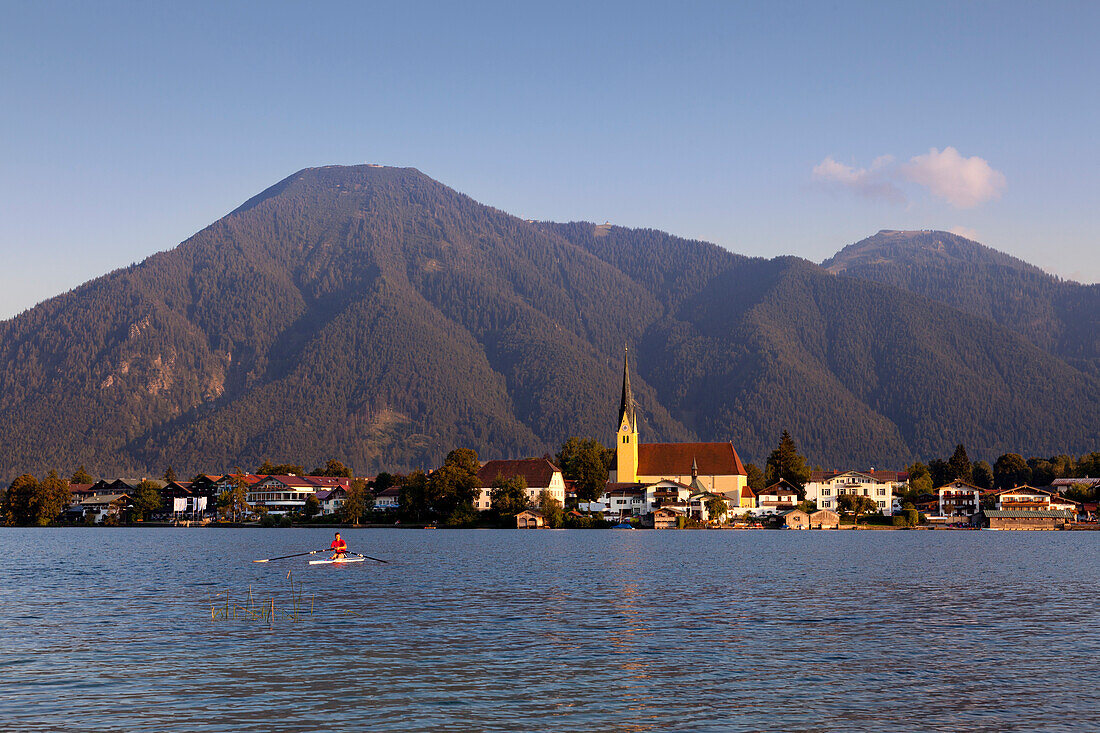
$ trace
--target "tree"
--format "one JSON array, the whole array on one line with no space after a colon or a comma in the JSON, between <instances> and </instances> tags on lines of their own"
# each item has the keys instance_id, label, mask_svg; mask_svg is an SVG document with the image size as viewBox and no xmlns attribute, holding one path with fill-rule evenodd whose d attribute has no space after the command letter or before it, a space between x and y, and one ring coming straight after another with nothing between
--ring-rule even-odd
<instances>
[{"instance_id":1,"label":"tree","mask_svg":"<svg viewBox=\"0 0 1100 733\"><path fill-rule=\"evenodd\" d=\"M86 472L84 465L81 465L73 475L70 480L70 484L90 484L95 483L95 478Z\"/></svg>"},{"instance_id":2,"label":"tree","mask_svg":"<svg viewBox=\"0 0 1100 733\"><path fill-rule=\"evenodd\" d=\"M467 523L477 517L473 504L479 492L477 475L480 465L476 452L471 449L453 449L445 459L443 465L428 477L427 498L429 509L452 524Z\"/></svg>"},{"instance_id":3,"label":"tree","mask_svg":"<svg viewBox=\"0 0 1100 733\"><path fill-rule=\"evenodd\" d=\"M932 481L928 466L920 462L916 462L907 468L908 480L907 482L908 486L907 490L899 493L901 498L915 498L931 493L933 488Z\"/></svg>"},{"instance_id":4,"label":"tree","mask_svg":"<svg viewBox=\"0 0 1100 733\"><path fill-rule=\"evenodd\" d=\"M967 482L971 482L972 472L972 466L964 446L962 444L958 444L948 463L951 476L951 480L958 479Z\"/></svg>"},{"instance_id":5,"label":"tree","mask_svg":"<svg viewBox=\"0 0 1100 733\"><path fill-rule=\"evenodd\" d=\"M11 524L29 524L33 522L32 515L32 505L35 494L38 490L38 481L36 477L30 474L24 474L14 479L6 492L3 509L5 521Z\"/></svg>"},{"instance_id":6,"label":"tree","mask_svg":"<svg viewBox=\"0 0 1100 733\"><path fill-rule=\"evenodd\" d=\"M541 490L539 498L539 510L543 515L548 526L552 528L557 528L561 526L564 520L564 508L561 502L555 498L546 490Z\"/></svg>"},{"instance_id":7,"label":"tree","mask_svg":"<svg viewBox=\"0 0 1100 733\"><path fill-rule=\"evenodd\" d=\"M1026 461L1020 454L1008 453L998 457L993 467L994 484L997 489L1008 489L1028 483L1031 478L1031 471Z\"/></svg>"},{"instance_id":8,"label":"tree","mask_svg":"<svg viewBox=\"0 0 1100 733\"><path fill-rule=\"evenodd\" d=\"M234 521L244 516L252 510L247 501L247 484L239 474L234 480L233 487L221 493L218 498L218 505L224 515Z\"/></svg>"},{"instance_id":9,"label":"tree","mask_svg":"<svg viewBox=\"0 0 1100 733\"><path fill-rule=\"evenodd\" d=\"M753 463L747 463L745 467L747 474L747 483L750 489L757 493L768 486L764 472L757 466Z\"/></svg>"},{"instance_id":10,"label":"tree","mask_svg":"<svg viewBox=\"0 0 1100 733\"><path fill-rule=\"evenodd\" d=\"M806 512L808 514L816 512L818 508L816 500L805 500L798 503L797 508L802 511Z\"/></svg>"},{"instance_id":11,"label":"tree","mask_svg":"<svg viewBox=\"0 0 1100 733\"><path fill-rule=\"evenodd\" d=\"M526 480L523 476L516 476L509 478L499 476L493 481L490 493L490 503L492 511L502 520L508 517L513 517L528 507L529 503Z\"/></svg>"},{"instance_id":12,"label":"tree","mask_svg":"<svg viewBox=\"0 0 1100 733\"><path fill-rule=\"evenodd\" d=\"M301 476L306 474L303 466L299 464L273 464L267 459L263 463L256 471L257 475L290 475Z\"/></svg>"},{"instance_id":13,"label":"tree","mask_svg":"<svg viewBox=\"0 0 1100 733\"><path fill-rule=\"evenodd\" d=\"M170 464L164 472L163 477L166 482L173 482L177 480L177 476L174 470Z\"/></svg>"},{"instance_id":14,"label":"tree","mask_svg":"<svg viewBox=\"0 0 1100 733\"><path fill-rule=\"evenodd\" d=\"M135 489L132 498L134 518L140 520L146 518L161 508L163 500L157 485L153 482L144 479Z\"/></svg>"},{"instance_id":15,"label":"tree","mask_svg":"<svg viewBox=\"0 0 1100 733\"><path fill-rule=\"evenodd\" d=\"M562 446L556 457L557 464L561 469L566 480L575 482L578 502L595 502L604 492L608 478L609 469L615 453L593 438L582 438L574 436L569 438Z\"/></svg>"},{"instance_id":16,"label":"tree","mask_svg":"<svg viewBox=\"0 0 1100 733\"><path fill-rule=\"evenodd\" d=\"M704 503L707 510L708 516L711 520L721 522L728 510L728 506L725 501L718 497L714 496L709 496Z\"/></svg>"},{"instance_id":17,"label":"tree","mask_svg":"<svg viewBox=\"0 0 1100 733\"><path fill-rule=\"evenodd\" d=\"M971 483L981 489L988 490L992 488L994 484L994 478L991 466L984 459L976 462L973 466Z\"/></svg>"},{"instance_id":18,"label":"tree","mask_svg":"<svg viewBox=\"0 0 1100 733\"><path fill-rule=\"evenodd\" d=\"M954 479L950 465L945 461L941 459L933 459L928 466L932 489L937 488L946 484Z\"/></svg>"},{"instance_id":19,"label":"tree","mask_svg":"<svg viewBox=\"0 0 1100 733\"><path fill-rule=\"evenodd\" d=\"M351 522L357 526L361 517L369 511L368 498L372 506L374 497L368 497L364 481L358 479L351 482L341 509L341 513L344 521Z\"/></svg>"},{"instance_id":20,"label":"tree","mask_svg":"<svg viewBox=\"0 0 1100 733\"><path fill-rule=\"evenodd\" d=\"M71 495L68 481L59 477L57 471L51 470L46 478L37 487L33 495L31 505L31 521L41 526L48 525L57 519L71 503Z\"/></svg>"},{"instance_id":21,"label":"tree","mask_svg":"<svg viewBox=\"0 0 1100 733\"><path fill-rule=\"evenodd\" d=\"M331 477L338 477L353 478L354 475L352 470L341 462L335 459L329 459L324 468L317 468L310 474L313 475Z\"/></svg>"},{"instance_id":22,"label":"tree","mask_svg":"<svg viewBox=\"0 0 1100 733\"><path fill-rule=\"evenodd\" d=\"M877 510L877 505L871 498L852 494L844 494L837 498L837 507L846 513L850 513L854 515L855 525L858 526L858 519L861 514L870 513Z\"/></svg>"},{"instance_id":23,"label":"tree","mask_svg":"<svg viewBox=\"0 0 1100 733\"><path fill-rule=\"evenodd\" d=\"M398 505L400 514L407 519L419 522L424 520L429 513L427 479L423 471L417 470L404 477L401 482L398 498Z\"/></svg>"},{"instance_id":24,"label":"tree","mask_svg":"<svg viewBox=\"0 0 1100 733\"><path fill-rule=\"evenodd\" d=\"M806 466L804 457L799 453L788 431L783 430L778 447L772 451L767 460L765 472L766 485L770 485L783 478L793 485L798 492L800 499L804 497L804 485L809 479L811 470Z\"/></svg>"},{"instance_id":25,"label":"tree","mask_svg":"<svg viewBox=\"0 0 1100 733\"><path fill-rule=\"evenodd\" d=\"M372 492L376 494L389 488L395 484L395 477L391 474L387 472L379 472L372 481L370 481L368 485Z\"/></svg>"},{"instance_id":26,"label":"tree","mask_svg":"<svg viewBox=\"0 0 1100 733\"><path fill-rule=\"evenodd\" d=\"M313 494L311 494L306 497L303 511L306 520L310 520L319 513L321 508L319 499Z\"/></svg>"}]
</instances>

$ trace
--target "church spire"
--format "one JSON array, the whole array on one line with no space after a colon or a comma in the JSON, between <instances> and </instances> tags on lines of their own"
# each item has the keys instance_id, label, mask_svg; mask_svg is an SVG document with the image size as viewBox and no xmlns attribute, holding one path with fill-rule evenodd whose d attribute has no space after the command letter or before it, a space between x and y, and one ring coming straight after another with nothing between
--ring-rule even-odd
<instances>
[{"instance_id":1,"label":"church spire","mask_svg":"<svg viewBox=\"0 0 1100 733\"><path fill-rule=\"evenodd\" d=\"M636 429L635 406L630 382L629 359L629 352L624 345L624 367L622 393L620 407L620 415L619 424L622 425L624 421L628 421L629 426L633 429Z\"/></svg>"}]
</instances>

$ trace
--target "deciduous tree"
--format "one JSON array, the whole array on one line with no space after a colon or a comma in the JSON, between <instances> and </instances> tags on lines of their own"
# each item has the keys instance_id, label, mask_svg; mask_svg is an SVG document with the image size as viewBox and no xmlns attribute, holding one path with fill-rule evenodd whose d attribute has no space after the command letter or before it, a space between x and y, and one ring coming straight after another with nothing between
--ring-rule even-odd
<instances>
[{"instance_id":1,"label":"deciduous tree","mask_svg":"<svg viewBox=\"0 0 1100 733\"><path fill-rule=\"evenodd\" d=\"M529 503L526 480L523 476L515 476L510 478L498 477L493 481L490 491L490 507L499 519L503 520L514 516L528 507Z\"/></svg>"},{"instance_id":2,"label":"deciduous tree","mask_svg":"<svg viewBox=\"0 0 1100 733\"><path fill-rule=\"evenodd\" d=\"M303 509L303 514L307 520L311 519L320 512L320 501L315 495L311 494L306 497Z\"/></svg>"},{"instance_id":3,"label":"deciduous tree","mask_svg":"<svg viewBox=\"0 0 1100 733\"><path fill-rule=\"evenodd\" d=\"M981 460L974 463L972 473L971 483L981 489L988 490L992 488L994 484L994 478L991 466L987 461Z\"/></svg>"},{"instance_id":4,"label":"deciduous tree","mask_svg":"<svg viewBox=\"0 0 1100 733\"><path fill-rule=\"evenodd\" d=\"M134 519L141 520L147 518L162 507L163 499L157 485L153 482L144 479L135 489L132 498Z\"/></svg>"},{"instance_id":5,"label":"deciduous tree","mask_svg":"<svg viewBox=\"0 0 1100 733\"><path fill-rule=\"evenodd\" d=\"M595 501L604 492L608 478L609 469L615 453L593 438L583 438L574 436L568 439L561 447L556 459L565 479L575 482L578 501L585 502Z\"/></svg>"},{"instance_id":6,"label":"deciduous tree","mask_svg":"<svg viewBox=\"0 0 1100 733\"><path fill-rule=\"evenodd\" d=\"M850 513L854 515L855 523L858 527L858 519L860 515L873 512L877 510L877 505L871 498L852 494L844 494L837 498L837 507L846 513Z\"/></svg>"},{"instance_id":7,"label":"deciduous tree","mask_svg":"<svg viewBox=\"0 0 1100 733\"><path fill-rule=\"evenodd\" d=\"M373 504L373 497L368 496L364 481L358 479L351 482L341 510L344 521L358 525L360 520L370 509Z\"/></svg>"},{"instance_id":8,"label":"deciduous tree","mask_svg":"<svg viewBox=\"0 0 1100 733\"><path fill-rule=\"evenodd\" d=\"M767 484L765 474L760 468L753 463L746 463L745 467L747 475L747 484L754 492L758 492L766 488Z\"/></svg>"},{"instance_id":9,"label":"deciduous tree","mask_svg":"<svg viewBox=\"0 0 1100 733\"><path fill-rule=\"evenodd\" d=\"M555 498L546 490L540 491L539 506L539 510L543 515L548 526L552 528L557 528L561 526L564 520L564 508L561 502Z\"/></svg>"},{"instance_id":10,"label":"deciduous tree","mask_svg":"<svg viewBox=\"0 0 1100 733\"><path fill-rule=\"evenodd\" d=\"M997 489L1009 489L1019 485L1027 484L1031 478L1031 471L1026 461L1020 454L1008 453L999 457L993 467L994 482Z\"/></svg>"}]
</instances>

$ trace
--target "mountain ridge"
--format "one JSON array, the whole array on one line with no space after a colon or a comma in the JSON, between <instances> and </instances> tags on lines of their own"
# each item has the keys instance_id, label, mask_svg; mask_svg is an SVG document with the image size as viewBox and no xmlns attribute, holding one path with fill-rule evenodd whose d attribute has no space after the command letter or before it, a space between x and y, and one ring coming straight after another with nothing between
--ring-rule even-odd
<instances>
[{"instance_id":1,"label":"mountain ridge","mask_svg":"<svg viewBox=\"0 0 1100 733\"><path fill-rule=\"evenodd\" d=\"M732 440L746 459L762 461L783 428L790 428L811 462L895 464L943 452L962 439L977 454L1004 449L1058 452L1095 447L1098 381L1002 326L886 284L835 275L799 257L749 258L707 243L658 232L586 223L528 222L481 204L411 168L325 166L302 170L269 187L173 249L91 281L0 324L0 474L84 465L101 472L158 473L170 463L181 473L251 466L267 458L313 464L336 455L363 472L435 465L452 446L472 446L486 457L538 455L576 433L611 439L623 344L637 352L635 390L643 409L642 440ZM1071 404L1078 410L1051 437L1027 411L1065 412ZM990 406L950 394L958 380L970 394L988 395ZM922 391L937 398L934 405L922 405Z\"/></svg>"}]
</instances>

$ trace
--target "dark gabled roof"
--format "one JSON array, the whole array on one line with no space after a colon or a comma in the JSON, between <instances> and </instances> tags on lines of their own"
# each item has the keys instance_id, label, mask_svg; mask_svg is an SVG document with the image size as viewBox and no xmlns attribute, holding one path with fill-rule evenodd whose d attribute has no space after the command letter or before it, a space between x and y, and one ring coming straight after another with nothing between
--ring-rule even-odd
<instances>
[{"instance_id":1,"label":"dark gabled roof","mask_svg":"<svg viewBox=\"0 0 1100 733\"><path fill-rule=\"evenodd\" d=\"M526 480L527 488L548 488L552 477L561 470L545 458L532 458L513 460L491 460L485 463L478 472L479 486L484 487L490 486L497 478L510 479L514 477L521 476Z\"/></svg>"},{"instance_id":2,"label":"dark gabled roof","mask_svg":"<svg viewBox=\"0 0 1100 733\"><path fill-rule=\"evenodd\" d=\"M676 475L691 475L693 463L697 463L699 475L748 475L732 443L726 442L713 443L643 443L638 445L638 475L647 476Z\"/></svg>"},{"instance_id":3,"label":"dark gabled roof","mask_svg":"<svg viewBox=\"0 0 1100 733\"><path fill-rule=\"evenodd\" d=\"M761 490L758 495L767 495L772 494L776 495L789 494L797 494L798 493L793 484L785 479L782 479Z\"/></svg>"}]
</instances>

